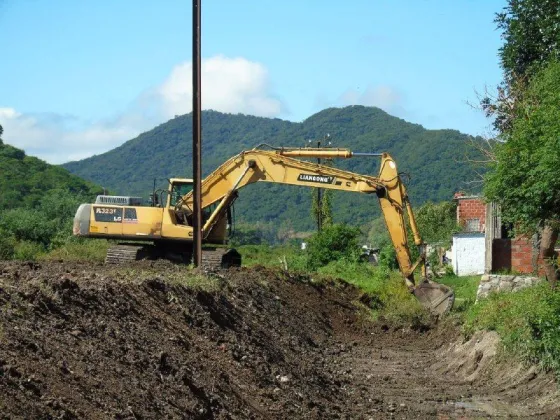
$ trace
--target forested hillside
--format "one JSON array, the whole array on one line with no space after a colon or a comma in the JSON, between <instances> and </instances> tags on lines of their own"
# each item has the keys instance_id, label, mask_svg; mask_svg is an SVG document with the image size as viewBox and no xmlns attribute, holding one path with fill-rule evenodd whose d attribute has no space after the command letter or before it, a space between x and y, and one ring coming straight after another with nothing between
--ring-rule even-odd
<instances>
[{"instance_id":1,"label":"forested hillside","mask_svg":"<svg viewBox=\"0 0 560 420\"><path fill-rule=\"evenodd\" d=\"M14 257L24 259L33 259L37 254L62 245L72 238L72 219L80 203L93 200L96 194L101 193L101 188L76 176L69 173L66 169L52 165L34 157L26 156L22 150L3 143L0 138L0 259L9 259ZM0 136L3 132L0 125Z\"/></svg>"},{"instance_id":2,"label":"forested hillside","mask_svg":"<svg viewBox=\"0 0 560 420\"><path fill-rule=\"evenodd\" d=\"M427 201L448 201L456 190L468 188L465 182L477 178L474 171L465 160L465 154L473 152L468 144L471 137L454 130L427 130L420 126L392 116L377 108L360 106L351 106L344 108L331 108L320 112L300 123L243 115L225 114L213 111L203 111L203 173L207 174L233 155L262 143L275 145L303 147L329 134L334 147L343 147L362 152L388 151L396 160L400 171L410 174L409 191L414 206ZM104 154L64 165L70 172L109 188L120 194L146 195L151 191L154 177L159 185L164 185L166 178L176 176L191 176L192 170L191 138L192 118L190 114L177 117ZM237 219L243 221L266 221L300 230L312 229L313 223L310 215L311 189L263 183L249 186L241 191L236 206ZM333 205L335 221L362 224L379 214L377 202L373 198L347 193L334 194ZM378 170L378 158L356 158L344 161L335 161L335 166L364 174L376 175Z\"/></svg>"},{"instance_id":3,"label":"forested hillside","mask_svg":"<svg viewBox=\"0 0 560 420\"><path fill-rule=\"evenodd\" d=\"M64 168L49 164L37 158L25 155L24 151L3 143L0 137L0 192L0 210L22 207L29 208L36 207L48 192L55 189L68 191L72 193L80 193L92 195L102 190L92 183L85 181L77 176L71 174Z\"/></svg>"}]
</instances>

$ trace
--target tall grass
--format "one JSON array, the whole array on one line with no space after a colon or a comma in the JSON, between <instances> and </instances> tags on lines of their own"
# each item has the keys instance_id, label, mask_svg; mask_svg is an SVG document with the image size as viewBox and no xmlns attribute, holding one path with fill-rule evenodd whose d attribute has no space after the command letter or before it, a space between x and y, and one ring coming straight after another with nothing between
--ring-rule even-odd
<instances>
[{"instance_id":1,"label":"tall grass","mask_svg":"<svg viewBox=\"0 0 560 420\"><path fill-rule=\"evenodd\" d=\"M455 302L453 312L463 314L475 303L477 291L481 276L480 275L474 276L464 276L460 277L450 274L437 279L437 282L445 285L451 287L455 294Z\"/></svg>"},{"instance_id":2,"label":"tall grass","mask_svg":"<svg viewBox=\"0 0 560 420\"><path fill-rule=\"evenodd\" d=\"M505 350L517 355L527 362L537 364L547 370L553 370L560 376L560 290L552 290L548 284L544 282L539 285L512 293L492 293L489 297L470 307L466 314L464 330L468 336L477 330L495 330L501 337Z\"/></svg>"},{"instance_id":3,"label":"tall grass","mask_svg":"<svg viewBox=\"0 0 560 420\"><path fill-rule=\"evenodd\" d=\"M306 270L306 254L294 246L281 246L259 245L243 245L235 248L242 254L242 265L248 267L258 265L274 268L286 268L293 271L302 271Z\"/></svg>"},{"instance_id":4,"label":"tall grass","mask_svg":"<svg viewBox=\"0 0 560 420\"><path fill-rule=\"evenodd\" d=\"M110 242L102 239L86 239L72 238L59 247L44 254L38 255L37 259L48 260L81 261L86 261L103 262L105 258Z\"/></svg>"}]
</instances>

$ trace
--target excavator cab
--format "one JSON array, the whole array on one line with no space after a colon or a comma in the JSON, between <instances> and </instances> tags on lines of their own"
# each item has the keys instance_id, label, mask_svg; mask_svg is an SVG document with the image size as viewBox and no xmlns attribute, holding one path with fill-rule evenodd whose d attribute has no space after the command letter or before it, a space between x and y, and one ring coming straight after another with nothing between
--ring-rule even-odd
<instances>
[{"instance_id":1,"label":"excavator cab","mask_svg":"<svg viewBox=\"0 0 560 420\"><path fill-rule=\"evenodd\" d=\"M193 190L193 179L180 179L174 178L169 180L169 184L168 197L167 207L173 207L177 208L183 205L183 197L185 196Z\"/></svg>"}]
</instances>

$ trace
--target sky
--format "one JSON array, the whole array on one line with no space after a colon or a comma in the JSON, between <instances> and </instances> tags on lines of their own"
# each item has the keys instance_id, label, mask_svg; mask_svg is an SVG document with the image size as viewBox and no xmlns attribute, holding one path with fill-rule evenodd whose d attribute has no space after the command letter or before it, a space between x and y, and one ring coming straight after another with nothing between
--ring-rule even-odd
<instances>
[{"instance_id":1,"label":"sky","mask_svg":"<svg viewBox=\"0 0 560 420\"><path fill-rule=\"evenodd\" d=\"M477 94L496 87L502 77L497 53L502 41L493 21L495 13L504 9L504 0L250 0L202 0L202 107L206 109L302 121L324 108L358 104L376 106L396 116L431 129L451 128L473 135L489 135L490 121L470 105L477 103ZM171 118L191 111L192 0L0 0L0 123L4 128L3 141L55 164L103 153Z\"/></svg>"}]
</instances>

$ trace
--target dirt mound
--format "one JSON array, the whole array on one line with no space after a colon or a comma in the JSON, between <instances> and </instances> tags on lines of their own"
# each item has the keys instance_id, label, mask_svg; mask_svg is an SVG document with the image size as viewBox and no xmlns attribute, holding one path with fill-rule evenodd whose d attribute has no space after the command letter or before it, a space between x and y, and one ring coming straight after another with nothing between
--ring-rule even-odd
<instances>
[{"instance_id":1,"label":"dirt mound","mask_svg":"<svg viewBox=\"0 0 560 420\"><path fill-rule=\"evenodd\" d=\"M355 290L305 284L265 270L241 270L230 272L218 291L195 290L171 284L162 276L134 282L117 278L102 267L84 269L78 265L50 264L5 264L1 269L0 300L2 320L0 362L0 388L4 398L0 405L2 414L78 418L151 418L173 417L204 418L300 417L304 414L316 418L336 417L344 411L339 392L341 381L329 368L325 351L329 348L334 326L351 329L356 323L355 308L350 304L355 296Z\"/></svg>"},{"instance_id":2,"label":"dirt mound","mask_svg":"<svg viewBox=\"0 0 560 420\"><path fill-rule=\"evenodd\" d=\"M527 393L534 381L519 383L517 390L504 390L488 379L468 380L460 368L447 365L434 366L433 361L444 354L448 362L456 357L447 346L458 337L456 331L439 329L422 333L409 330L392 330L386 325L369 323L359 305L359 293L351 286L337 282L317 284L307 277L295 277L262 268L234 270L210 280L194 276L187 287L182 280L186 269L168 264L134 264L120 269L64 263L0 263L0 418L115 418L124 419L157 418L241 419L300 418L415 418L502 415L491 407L474 404L483 397L513 406L509 414L551 416L550 406L522 401L523 407L517 407L516 395Z\"/></svg>"}]
</instances>

